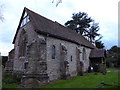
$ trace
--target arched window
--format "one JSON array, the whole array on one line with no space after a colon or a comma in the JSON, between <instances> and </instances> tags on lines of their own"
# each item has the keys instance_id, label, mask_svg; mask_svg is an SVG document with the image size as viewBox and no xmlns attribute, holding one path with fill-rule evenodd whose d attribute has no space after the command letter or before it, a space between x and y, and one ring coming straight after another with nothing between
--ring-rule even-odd
<instances>
[{"instance_id":1,"label":"arched window","mask_svg":"<svg viewBox=\"0 0 120 90\"><path fill-rule=\"evenodd\" d=\"M85 60L86 58L86 52L85 48L83 48L82 55L82 59Z\"/></svg>"},{"instance_id":2,"label":"arched window","mask_svg":"<svg viewBox=\"0 0 120 90\"><path fill-rule=\"evenodd\" d=\"M20 34L19 41L18 45L19 43L19 57L25 56L26 50L27 38L27 36L25 30L23 29Z\"/></svg>"},{"instance_id":3,"label":"arched window","mask_svg":"<svg viewBox=\"0 0 120 90\"><path fill-rule=\"evenodd\" d=\"M56 50L55 49L55 45L53 45L52 48L52 59L55 59Z\"/></svg>"}]
</instances>

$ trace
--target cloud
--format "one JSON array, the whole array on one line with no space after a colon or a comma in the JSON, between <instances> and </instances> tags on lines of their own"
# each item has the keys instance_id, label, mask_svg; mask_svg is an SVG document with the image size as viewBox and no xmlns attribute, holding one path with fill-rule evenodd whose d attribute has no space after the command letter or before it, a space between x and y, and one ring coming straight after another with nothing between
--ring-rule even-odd
<instances>
[{"instance_id":1,"label":"cloud","mask_svg":"<svg viewBox=\"0 0 120 90\"><path fill-rule=\"evenodd\" d=\"M118 0L62 0L62 4L61 2L56 8L56 3L52 3L52 0L1 0L1 2L4 6L3 10L3 14L5 19L3 23L1 21L0 24L0 52L2 52L2 55L8 55L8 52L13 48L12 41L16 31L20 18L22 14L23 8L26 7L46 17L51 20L56 21L64 25L65 22L71 19L73 13L83 12L87 12L88 13L88 17L89 16L96 20L95 21L99 23L100 27L100 31L99 31L103 36L102 40L105 44L106 47L111 47L111 45L117 44L118 39L117 37L118 31L117 26L118 16L117 18L118 12L117 8L118 4Z\"/></svg>"},{"instance_id":2,"label":"cloud","mask_svg":"<svg viewBox=\"0 0 120 90\"><path fill-rule=\"evenodd\" d=\"M117 45L118 47L118 26L117 22L111 22L109 21L105 22L104 20L104 22L100 24L100 28L101 27L99 31L99 33L101 33L103 37L102 40L105 45L107 49L114 45Z\"/></svg>"},{"instance_id":3,"label":"cloud","mask_svg":"<svg viewBox=\"0 0 120 90\"><path fill-rule=\"evenodd\" d=\"M8 55L8 53L13 47L14 46L10 43L12 42L1 42L0 40L0 51L2 56L7 55Z\"/></svg>"}]
</instances>

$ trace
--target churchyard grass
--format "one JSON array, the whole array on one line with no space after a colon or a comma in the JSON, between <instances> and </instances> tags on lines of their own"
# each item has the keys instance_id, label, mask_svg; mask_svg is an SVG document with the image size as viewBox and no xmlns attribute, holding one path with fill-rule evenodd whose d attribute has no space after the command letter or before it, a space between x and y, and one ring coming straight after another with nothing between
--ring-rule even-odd
<instances>
[{"instance_id":1,"label":"churchyard grass","mask_svg":"<svg viewBox=\"0 0 120 90\"><path fill-rule=\"evenodd\" d=\"M104 82L108 84L114 85L118 85L118 83L116 82L120 82L118 78L119 75L117 74L120 74L120 72L108 72L106 73L108 74L104 75L101 73L96 73L98 74L92 73L87 73L83 76L78 76L70 78L72 79L66 80L61 80L55 81L45 86L39 87L42 88L96 88L102 83L100 82ZM20 83L16 83L13 81L9 79L8 78L11 78L9 77L7 78L4 78L3 84L3 88L18 88ZM115 88L115 86L104 86L101 88ZM116 71L118 69L109 69L109 71L112 70L112 71ZM8 81L12 83L5 83L5 81Z\"/></svg>"},{"instance_id":2,"label":"churchyard grass","mask_svg":"<svg viewBox=\"0 0 120 90\"><path fill-rule=\"evenodd\" d=\"M4 78L2 80L2 88L18 88L18 87L20 83L20 77L16 77L11 75L10 73L4 73Z\"/></svg>"},{"instance_id":3,"label":"churchyard grass","mask_svg":"<svg viewBox=\"0 0 120 90\"><path fill-rule=\"evenodd\" d=\"M100 82L104 82L108 84L114 85L118 85L117 81L118 83L118 72L107 72L107 74L105 75L103 75L100 73L95 74L93 73L86 74L85 76L78 76L74 77L69 80L62 80L56 81L53 83L46 86L41 87L44 88L96 88L102 83ZM104 86L101 88L116 88L113 86Z\"/></svg>"},{"instance_id":4,"label":"churchyard grass","mask_svg":"<svg viewBox=\"0 0 120 90\"><path fill-rule=\"evenodd\" d=\"M19 84L15 83L10 83L12 84L5 84L1 87L4 88L18 88Z\"/></svg>"}]
</instances>

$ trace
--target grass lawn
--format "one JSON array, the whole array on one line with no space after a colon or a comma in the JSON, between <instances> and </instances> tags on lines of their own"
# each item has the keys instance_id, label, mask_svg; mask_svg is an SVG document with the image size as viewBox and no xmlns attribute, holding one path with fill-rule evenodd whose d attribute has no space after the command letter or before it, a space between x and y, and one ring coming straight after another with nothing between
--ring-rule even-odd
<instances>
[{"instance_id":1,"label":"grass lawn","mask_svg":"<svg viewBox=\"0 0 120 90\"><path fill-rule=\"evenodd\" d=\"M20 83L20 81L21 77L18 81L18 77L13 76L9 73L4 73L4 78L2 80L2 88L18 88Z\"/></svg>"},{"instance_id":2,"label":"grass lawn","mask_svg":"<svg viewBox=\"0 0 120 90\"><path fill-rule=\"evenodd\" d=\"M104 82L108 84L114 85L118 85L117 81L118 82L119 82L119 85L120 85L120 81L119 81L118 80L118 74L120 74L120 72L118 73L119 72L107 72L107 73L106 75L102 75L102 73L97 73L97 75L96 75L93 73L89 73L83 76L77 76L72 78L68 80L61 80L55 81L52 83L48 85L40 87L43 88L94 88L98 87L101 83L102 82ZM5 81L13 82L12 83L8 83L2 82L4 83L2 87L5 88L15 88L19 87L19 84L12 81L11 80L10 78L5 78L4 82ZM116 87L110 86L105 86L102 88L114 88ZM108 69L111 71L116 71L116 69Z\"/></svg>"},{"instance_id":3,"label":"grass lawn","mask_svg":"<svg viewBox=\"0 0 120 90\"><path fill-rule=\"evenodd\" d=\"M4 88L18 88L19 84L15 83L11 83L13 84L5 84L1 87Z\"/></svg>"},{"instance_id":4,"label":"grass lawn","mask_svg":"<svg viewBox=\"0 0 120 90\"><path fill-rule=\"evenodd\" d=\"M119 84L115 82L118 82L118 72L109 72L105 75L100 74L102 73L98 73L96 76L94 73L90 73L84 76L78 76L71 78L73 79L67 80L62 80L56 81L52 84L46 85L48 86L44 86L41 88L95 88L99 86L101 82L103 82L114 85L118 85ZM106 86L102 88L115 88L112 86L113 87L110 86Z\"/></svg>"}]
</instances>

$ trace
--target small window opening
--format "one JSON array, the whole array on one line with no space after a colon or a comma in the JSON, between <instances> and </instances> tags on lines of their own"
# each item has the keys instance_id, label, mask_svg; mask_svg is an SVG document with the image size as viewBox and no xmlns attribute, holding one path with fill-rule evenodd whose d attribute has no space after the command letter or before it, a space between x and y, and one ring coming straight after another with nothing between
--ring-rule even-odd
<instances>
[{"instance_id":1,"label":"small window opening","mask_svg":"<svg viewBox=\"0 0 120 90\"><path fill-rule=\"evenodd\" d=\"M28 63L29 62L25 62L24 65L24 69L27 69Z\"/></svg>"},{"instance_id":2,"label":"small window opening","mask_svg":"<svg viewBox=\"0 0 120 90\"><path fill-rule=\"evenodd\" d=\"M72 55L71 57L71 62L72 60Z\"/></svg>"},{"instance_id":3,"label":"small window opening","mask_svg":"<svg viewBox=\"0 0 120 90\"><path fill-rule=\"evenodd\" d=\"M53 45L52 48L52 59L55 59L55 53L56 55L55 49L55 45Z\"/></svg>"}]
</instances>

